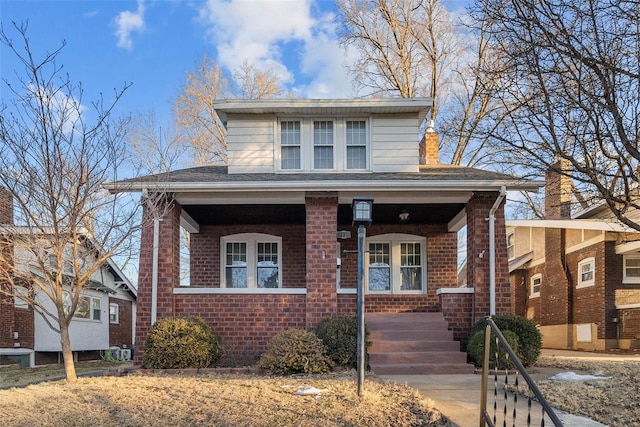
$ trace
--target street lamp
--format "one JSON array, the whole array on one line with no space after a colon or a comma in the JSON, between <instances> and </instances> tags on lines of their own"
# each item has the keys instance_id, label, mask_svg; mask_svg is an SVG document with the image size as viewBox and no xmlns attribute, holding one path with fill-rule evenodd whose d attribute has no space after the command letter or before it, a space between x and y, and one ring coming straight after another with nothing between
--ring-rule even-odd
<instances>
[{"instance_id":1,"label":"street lamp","mask_svg":"<svg viewBox=\"0 0 640 427\"><path fill-rule=\"evenodd\" d=\"M366 230L366 225L370 225L372 221L372 214L373 198L369 196L357 196L352 200L353 216L353 225L359 225L358 230L358 263L357 267L358 273L357 296L357 392L358 396L362 396L364 382L365 360L365 349L366 351L365 336L364 303L364 261Z\"/></svg>"}]
</instances>

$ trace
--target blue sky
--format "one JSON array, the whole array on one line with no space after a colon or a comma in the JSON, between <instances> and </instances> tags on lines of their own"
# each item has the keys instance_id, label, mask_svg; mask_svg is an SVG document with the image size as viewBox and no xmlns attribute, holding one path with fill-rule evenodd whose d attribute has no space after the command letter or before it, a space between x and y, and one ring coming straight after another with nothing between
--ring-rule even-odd
<instances>
[{"instance_id":1,"label":"blue sky","mask_svg":"<svg viewBox=\"0 0 640 427\"><path fill-rule=\"evenodd\" d=\"M325 0L220 0L198 1L161 0L115 1L22 1L0 0L0 18L6 32L16 40L17 36L10 22L29 22L29 34L36 56L59 47L62 40L68 42L58 59L75 82L82 82L85 90L85 102L96 99L101 91L108 97L125 83L133 83L118 106L116 113L124 114L154 109L163 120L169 117L171 100L175 97L184 81L185 70L192 70L205 53L214 58L229 74L245 61L259 68L274 70L296 96L308 98L341 98L355 95L345 66L349 61L349 54L336 42L335 1ZM11 79L19 65L4 45L0 47L0 71L3 78ZM443 2L449 10L462 9L469 0L451 0ZM0 88L0 96L6 97L6 87Z\"/></svg>"}]
</instances>

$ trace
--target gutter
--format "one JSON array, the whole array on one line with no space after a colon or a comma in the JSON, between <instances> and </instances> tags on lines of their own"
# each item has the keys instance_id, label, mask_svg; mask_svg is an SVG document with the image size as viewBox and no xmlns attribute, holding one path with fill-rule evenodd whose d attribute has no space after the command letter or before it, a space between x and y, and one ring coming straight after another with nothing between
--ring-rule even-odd
<instances>
[{"instance_id":1,"label":"gutter","mask_svg":"<svg viewBox=\"0 0 640 427\"><path fill-rule=\"evenodd\" d=\"M506 186L501 186L499 194L490 210L488 219L489 223L489 272L490 304L490 315L496 315L496 290L495 275L496 277L495 268L495 254L496 250L495 245L495 212L506 196Z\"/></svg>"}]
</instances>

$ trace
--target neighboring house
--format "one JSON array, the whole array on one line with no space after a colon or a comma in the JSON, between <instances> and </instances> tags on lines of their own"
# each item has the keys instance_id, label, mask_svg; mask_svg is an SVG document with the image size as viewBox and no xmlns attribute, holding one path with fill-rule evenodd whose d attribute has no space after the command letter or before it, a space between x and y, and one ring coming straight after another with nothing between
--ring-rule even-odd
<instances>
[{"instance_id":1,"label":"neighboring house","mask_svg":"<svg viewBox=\"0 0 640 427\"><path fill-rule=\"evenodd\" d=\"M432 104L431 99L291 100L233 100L216 102L216 109L228 132L228 166L203 166L106 185L112 191L168 192L171 203L142 232L138 289L137 346L143 347L149 328L156 320L171 316L201 316L222 337L236 363L254 362L275 334L288 328L312 328L324 317L356 313L357 227L352 225L352 201L357 195L373 197L373 221L367 228L365 266L366 312L442 312L457 340L464 340L472 324L490 312L492 304L497 312L511 311L503 206L505 190L537 190L539 184L499 173L438 163L438 135L429 129L420 143L420 129ZM457 286L457 232L467 225L469 265L465 289ZM180 286L180 225L190 232L190 286ZM146 208L145 217L152 218L153 210Z\"/></svg>"},{"instance_id":2,"label":"neighboring house","mask_svg":"<svg viewBox=\"0 0 640 427\"><path fill-rule=\"evenodd\" d=\"M616 221L603 204L570 216L570 178L555 172L552 167L547 174L545 210L546 220L521 220L507 221L507 240L510 274L515 312L539 324L543 337L543 346L547 348L597 350L624 348L640 348L640 233Z\"/></svg>"},{"instance_id":3,"label":"neighboring house","mask_svg":"<svg viewBox=\"0 0 640 427\"><path fill-rule=\"evenodd\" d=\"M130 349L123 354L119 349L118 355L125 358L131 355L130 350L134 345L136 290L127 278L111 259L107 264L94 273L91 280L82 292L74 318L70 325L70 338L73 352L78 360L95 359L112 347ZM62 359L60 339L60 335L49 327L46 320L20 297L29 292L26 287L16 285L13 290L14 296L0 295L0 364L18 363L22 366L31 366L35 364L60 363ZM11 195L0 188L0 225L10 225L13 221ZM15 244L11 245L15 265L19 268L33 268L27 252ZM53 302L47 299L42 299L43 304L55 312ZM24 230L20 227L11 227L13 234ZM35 287L36 298L45 298ZM11 243L10 236L5 235L0 237ZM6 283L1 285L7 287Z\"/></svg>"}]
</instances>

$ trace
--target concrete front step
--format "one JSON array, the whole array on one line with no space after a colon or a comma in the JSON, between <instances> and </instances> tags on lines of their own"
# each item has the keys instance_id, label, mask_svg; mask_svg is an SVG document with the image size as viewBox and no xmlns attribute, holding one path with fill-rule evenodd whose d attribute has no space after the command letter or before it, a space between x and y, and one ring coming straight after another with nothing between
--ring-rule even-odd
<instances>
[{"instance_id":1,"label":"concrete front step","mask_svg":"<svg viewBox=\"0 0 640 427\"><path fill-rule=\"evenodd\" d=\"M398 341L384 341L376 340L374 341L369 337L371 344L368 348L370 353L412 352L432 351L436 352L445 351L460 351L460 343L452 340L442 341L432 341L416 340L412 341L408 340Z\"/></svg>"},{"instance_id":2,"label":"concrete front step","mask_svg":"<svg viewBox=\"0 0 640 427\"><path fill-rule=\"evenodd\" d=\"M381 375L426 374L445 374L474 373L473 365L466 363L466 353L460 352L460 344L453 340L453 332L448 330L448 323L444 320L443 313L423 313L368 313L365 317L368 328L370 332L369 339L371 343L368 349L370 366L374 373Z\"/></svg>"},{"instance_id":3,"label":"concrete front step","mask_svg":"<svg viewBox=\"0 0 640 427\"><path fill-rule=\"evenodd\" d=\"M372 371L378 375L423 375L446 374L474 374L474 368L472 364L462 364L458 363L448 364L422 363L420 364L390 364L375 366L371 365Z\"/></svg>"},{"instance_id":4,"label":"concrete front step","mask_svg":"<svg viewBox=\"0 0 640 427\"><path fill-rule=\"evenodd\" d=\"M459 351L425 351L423 352L400 352L378 353L370 353L369 361L371 366L376 366L388 364L418 364L426 362L430 364L454 364L459 363L466 364L467 359L466 354Z\"/></svg>"}]
</instances>

